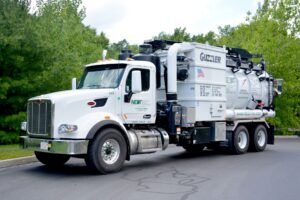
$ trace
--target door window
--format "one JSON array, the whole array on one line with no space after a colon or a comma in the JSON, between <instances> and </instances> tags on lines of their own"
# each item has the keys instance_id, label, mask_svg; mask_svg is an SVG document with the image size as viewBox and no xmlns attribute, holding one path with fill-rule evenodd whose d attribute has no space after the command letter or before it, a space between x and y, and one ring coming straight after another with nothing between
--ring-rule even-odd
<instances>
[{"instance_id":1,"label":"door window","mask_svg":"<svg viewBox=\"0 0 300 200\"><path fill-rule=\"evenodd\" d=\"M131 91L132 73L132 71L141 71L142 87L142 91L148 91L150 87L150 70L146 69L132 69L128 75L127 79L126 80L126 85L125 90L128 94L129 91Z\"/></svg>"}]
</instances>

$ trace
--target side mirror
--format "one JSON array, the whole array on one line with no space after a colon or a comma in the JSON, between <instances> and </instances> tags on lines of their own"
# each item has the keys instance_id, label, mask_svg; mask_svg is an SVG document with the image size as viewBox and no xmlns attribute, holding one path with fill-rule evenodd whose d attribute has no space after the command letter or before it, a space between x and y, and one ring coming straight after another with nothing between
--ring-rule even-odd
<instances>
[{"instance_id":1,"label":"side mirror","mask_svg":"<svg viewBox=\"0 0 300 200\"><path fill-rule=\"evenodd\" d=\"M274 90L276 93L276 95L281 95L283 91L283 81L285 80L281 79L275 79L273 85L274 83Z\"/></svg>"},{"instance_id":2,"label":"side mirror","mask_svg":"<svg viewBox=\"0 0 300 200\"><path fill-rule=\"evenodd\" d=\"M77 87L76 78L72 78L72 90L76 90Z\"/></svg>"},{"instance_id":3,"label":"side mirror","mask_svg":"<svg viewBox=\"0 0 300 200\"><path fill-rule=\"evenodd\" d=\"M138 93L142 91L142 84L141 75L141 71L135 70L137 71L132 71L132 84L131 82L132 93Z\"/></svg>"}]
</instances>

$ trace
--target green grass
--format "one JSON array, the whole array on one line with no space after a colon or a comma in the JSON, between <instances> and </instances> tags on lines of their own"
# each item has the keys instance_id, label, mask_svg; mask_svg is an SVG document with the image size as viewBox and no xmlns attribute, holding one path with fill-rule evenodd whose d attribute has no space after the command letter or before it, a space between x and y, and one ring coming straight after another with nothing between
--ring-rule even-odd
<instances>
[{"instance_id":1,"label":"green grass","mask_svg":"<svg viewBox=\"0 0 300 200\"><path fill-rule=\"evenodd\" d=\"M0 160L10 159L15 158L29 156L33 155L33 152L31 151L21 149L18 144L13 144L11 145L0 145Z\"/></svg>"}]
</instances>

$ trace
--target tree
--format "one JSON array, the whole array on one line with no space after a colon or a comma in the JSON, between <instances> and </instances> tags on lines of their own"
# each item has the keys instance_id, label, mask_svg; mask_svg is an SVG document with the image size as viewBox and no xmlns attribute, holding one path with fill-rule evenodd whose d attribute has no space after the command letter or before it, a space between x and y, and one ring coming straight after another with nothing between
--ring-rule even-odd
<instances>
[{"instance_id":1,"label":"tree","mask_svg":"<svg viewBox=\"0 0 300 200\"><path fill-rule=\"evenodd\" d=\"M187 33L186 28L184 28L178 27L180 28L175 28L173 34L168 34L164 32L160 32L157 37L156 35L153 39L160 40L169 40L179 42L187 42L191 41L191 37L189 33Z\"/></svg>"},{"instance_id":2,"label":"tree","mask_svg":"<svg viewBox=\"0 0 300 200\"><path fill-rule=\"evenodd\" d=\"M213 31L209 31L208 33L204 35L204 34L195 35L192 37L192 41L194 42L203 43L209 43L211 45L216 45L217 43L217 36Z\"/></svg>"},{"instance_id":3,"label":"tree","mask_svg":"<svg viewBox=\"0 0 300 200\"><path fill-rule=\"evenodd\" d=\"M30 5L28 0L0 0L0 103L0 143L17 142L20 122L26 120L26 102L28 98L37 95L70 88L70 81L73 76L78 77L81 73L83 64L94 62L101 58L102 49L108 49L109 40L103 32L97 35L95 30L85 26L82 22L85 16L85 10L80 8L81 0L66 0L38 1L38 8L37 12L29 15Z\"/></svg>"},{"instance_id":4,"label":"tree","mask_svg":"<svg viewBox=\"0 0 300 200\"><path fill-rule=\"evenodd\" d=\"M217 34L212 31L210 31L206 34L200 34L191 36L191 34L186 31L186 28L182 28L180 26L179 28L175 28L173 33L172 34L168 34L164 32L160 32L158 35L158 36L153 37L153 39L158 40L169 40L177 42L192 42L205 43L207 42L212 45L216 45L217 43Z\"/></svg>"},{"instance_id":5,"label":"tree","mask_svg":"<svg viewBox=\"0 0 300 200\"><path fill-rule=\"evenodd\" d=\"M40 67L39 68L39 63L42 58L42 49L39 45L39 41L34 37L38 34L31 24L34 18L28 14L29 10L29 1L23 0L1 0L0 3L0 123L0 143L7 142L14 142L19 139L17 132L19 128L21 120L25 118L25 114L26 104L24 99L29 97L30 93L34 93L34 89L31 84Z\"/></svg>"},{"instance_id":6,"label":"tree","mask_svg":"<svg viewBox=\"0 0 300 200\"><path fill-rule=\"evenodd\" d=\"M288 32L290 36L295 37L295 36L299 38L300 30L300 1L298 0L265 0L263 5L261 9L258 9L258 10L255 17L257 19L271 19L277 22L280 26L285 27Z\"/></svg>"},{"instance_id":7,"label":"tree","mask_svg":"<svg viewBox=\"0 0 300 200\"><path fill-rule=\"evenodd\" d=\"M218 29L220 37L230 36L234 31L235 29L235 27L233 27L230 25L226 25L223 27L219 26Z\"/></svg>"},{"instance_id":8,"label":"tree","mask_svg":"<svg viewBox=\"0 0 300 200\"><path fill-rule=\"evenodd\" d=\"M36 29L40 32L39 36L43 42L43 46L47 47L46 57L43 61L44 71L39 77L39 81L43 81L43 85L38 89L39 91L50 92L70 88L70 79L74 76L78 77L81 74L82 68L86 63L94 62L101 58L102 50L107 48L109 41L103 32L97 36L95 30L85 26L82 22L85 16L85 11L78 8L81 4L80 0L56 0L44 3L43 1L39 1L38 5L37 20L38 20ZM62 81L52 81L58 79Z\"/></svg>"}]
</instances>

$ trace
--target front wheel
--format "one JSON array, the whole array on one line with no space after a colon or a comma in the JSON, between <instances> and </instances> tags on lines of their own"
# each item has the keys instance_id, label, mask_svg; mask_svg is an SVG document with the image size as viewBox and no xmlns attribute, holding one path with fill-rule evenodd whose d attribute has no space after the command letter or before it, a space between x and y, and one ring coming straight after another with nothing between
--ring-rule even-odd
<instances>
[{"instance_id":1,"label":"front wheel","mask_svg":"<svg viewBox=\"0 0 300 200\"><path fill-rule=\"evenodd\" d=\"M70 158L71 157L67 155L57 154L52 154L50 153L38 152L36 150L35 154L36 158L42 163L48 166L52 166L51 167L64 165Z\"/></svg>"},{"instance_id":2,"label":"front wheel","mask_svg":"<svg viewBox=\"0 0 300 200\"><path fill-rule=\"evenodd\" d=\"M87 166L97 172L103 174L119 171L123 165L126 158L127 149L126 142L124 138L118 130L111 128L101 131L90 143L88 149L88 153L85 159Z\"/></svg>"}]
</instances>

